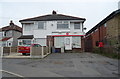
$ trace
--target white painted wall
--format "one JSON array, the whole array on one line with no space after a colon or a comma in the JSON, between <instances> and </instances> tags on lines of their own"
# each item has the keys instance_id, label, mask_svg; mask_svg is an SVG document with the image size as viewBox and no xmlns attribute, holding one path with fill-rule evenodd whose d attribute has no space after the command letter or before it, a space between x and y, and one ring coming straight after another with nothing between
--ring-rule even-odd
<instances>
[{"instance_id":1,"label":"white painted wall","mask_svg":"<svg viewBox=\"0 0 120 79\"><path fill-rule=\"evenodd\" d=\"M51 33L57 29L57 24L56 26L57 22L55 21L47 21L45 25L45 28L47 29L35 29L34 32L34 38L47 38L45 37L49 34L53 34ZM38 27L37 25L36 27Z\"/></svg>"},{"instance_id":2,"label":"white painted wall","mask_svg":"<svg viewBox=\"0 0 120 79\"><path fill-rule=\"evenodd\" d=\"M0 41L4 36L4 31L1 31L0 34Z\"/></svg>"},{"instance_id":3,"label":"white painted wall","mask_svg":"<svg viewBox=\"0 0 120 79\"><path fill-rule=\"evenodd\" d=\"M39 38L39 42L38 39L36 43L43 45L41 46L46 46L46 41L47 35L66 35L66 34L68 31L70 35L84 35L84 32L82 32L82 23L84 21L78 20L69 20L69 27L71 28L67 29L57 29L57 21L44 21L45 23L45 29L38 29L38 22L40 21L28 21L28 23L32 23L34 24L27 25L23 23L23 35L34 35L34 38ZM74 22L81 22L80 25L80 27L81 29L74 29Z\"/></svg>"},{"instance_id":4,"label":"white painted wall","mask_svg":"<svg viewBox=\"0 0 120 79\"><path fill-rule=\"evenodd\" d=\"M8 39L10 40L5 41L1 41L0 43L2 46L3 47L11 47L13 42L13 38ZM8 44L11 43L11 45Z\"/></svg>"},{"instance_id":5,"label":"white painted wall","mask_svg":"<svg viewBox=\"0 0 120 79\"><path fill-rule=\"evenodd\" d=\"M10 39L6 41L7 46L6 44L6 46L11 47L13 43L13 38L10 38ZM11 45L8 44L11 43Z\"/></svg>"},{"instance_id":6,"label":"white painted wall","mask_svg":"<svg viewBox=\"0 0 120 79\"><path fill-rule=\"evenodd\" d=\"M2 47L2 41L0 41L0 47Z\"/></svg>"},{"instance_id":7,"label":"white painted wall","mask_svg":"<svg viewBox=\"0 0 120 79\"><path fill-rule=\"evenodd\" d=\"M34 41L35 44L40 44L42 46L46 46L46 38L35 38Z\"/></svg>"},{"instance_id":8,"label":"white painted wall","mask_svg":"<svg viewBox=\"0 0 120 79\"><path fill-rule=\"evenodd\" d=\"M2 32L0 32L0 40L1 40L3 36Z\"/></svg>"},{"instance_id":9,"label":"white painted wall","mask_svg":"<svg viewBox=\"0 0 120 79\"><path fill-rule=\"evenodd\" d=\"M38 29L38 22L40 21L36 21L36 22L33 23L35 24L27 25L23 24L23 35L34 35L34 38L46 38L47 35L51 35L53 31L54 32L71 32L73 34L75 32L80 33L78 34L83 34L82 30L82 23L81 21L80 27L81 29L80 30L78 29L74 29L74 25L73 21L69 21L70 25L70 28L68 29L57 29L57 21L46 21L45 24L45 28L47 29ZM77 20L77 22L80 22L80 21Z\"/></svg>"}]
</instances>

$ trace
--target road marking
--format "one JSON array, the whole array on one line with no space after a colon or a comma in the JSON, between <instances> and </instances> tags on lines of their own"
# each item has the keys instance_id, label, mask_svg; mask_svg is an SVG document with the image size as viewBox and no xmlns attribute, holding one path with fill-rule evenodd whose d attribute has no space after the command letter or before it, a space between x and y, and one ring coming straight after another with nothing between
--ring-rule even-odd
<instances>
[{"instance_id":1,"label":"road marking","mask_svg":"<svg viewBox=\"0 0 120 79\"><path fill-rule=\"evenodd\" d=\"M1 71L5 72L9 74L14 75L20 77L24 77L24 76L11 72L4 70L0 70Z\"/></svg>"}]
</instances>

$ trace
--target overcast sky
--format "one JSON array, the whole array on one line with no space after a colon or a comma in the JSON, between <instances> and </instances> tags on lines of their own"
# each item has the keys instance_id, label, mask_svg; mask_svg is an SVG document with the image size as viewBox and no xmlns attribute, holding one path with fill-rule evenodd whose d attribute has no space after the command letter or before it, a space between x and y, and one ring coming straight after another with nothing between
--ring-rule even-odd
<instances>
[{"instance_id":1,"label":"overcast sky","mask_svg":"<svg viewBox=\"0 0 120 79\"><path fill-rule=\"evenodd\" d=\"M3 0L1 1L0 2L0 27L3 27L9 25L9 21L12 20L17 25L21 26L21 23L20 25L19 20L29 18L43 15L47 14L51 14L53 10L57 11L58 14L62 14L74 16L84 18L86 18L84 25L87 29L86 31L87 31L93 27L97 24L107 16L114 11L118 9L118 4L119 0L27 0Z\"/></svg>"}]
</instances>

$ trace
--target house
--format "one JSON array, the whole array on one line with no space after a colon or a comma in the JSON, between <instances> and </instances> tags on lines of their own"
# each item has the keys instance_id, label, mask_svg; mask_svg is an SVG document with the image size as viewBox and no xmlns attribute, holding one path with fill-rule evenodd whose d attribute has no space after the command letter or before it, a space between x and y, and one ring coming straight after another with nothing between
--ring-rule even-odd
<instances>
[{"instance_id":1,"label":"house","mask_svg":"<svg viewBox=\"0 0 120 79\"><path fill-rule=\"evenodd\" d=\"M120 9L117 10L113 12L100 22L94 27L86 33L85 40L85 51L89 52L93 51L94 48L98 47L99 42L103 42L104 47L105 47L107 50L109 46L110 49L114 49L119 48L120 44L120 25L119 27L120 23Z\"/></svg>"},{"instance_id":2,"label":"house","mask_svg":"<svg viewBox=\"0 0 120 79\"><path fill-rule=\"evenodd\" d=\"M21 36L22 34L22 28L14 24L13 21L10 21L9 25L4 27L0 28L0 46L6 47L17 46L18 44L17 38Z\"/></svg>"},{"instance_id":3,"label":"house","mask_svg":"<svg viewBox=\"0 0 120 79\"><path fill-rule=\"evenodd\" d=\"M79 53L80 52L82 48L83 48L81 44L82 38L85 34L84 32L84 28L83 24L85 20L85 18L81 18L67 15L59 14L58 14L54 11L53 10L52 14L45 15L31 18L21 20L18 22L21 22L23 29L23 35L19 38L18 39L19 42L18 45L22 45L27 44L35 43L39 44L43 46L49 46L53 47L59 51L60 51L60 48L63 47L64 47L66 51L67 50L79 49Z\"/></svg>"}]
</instances>

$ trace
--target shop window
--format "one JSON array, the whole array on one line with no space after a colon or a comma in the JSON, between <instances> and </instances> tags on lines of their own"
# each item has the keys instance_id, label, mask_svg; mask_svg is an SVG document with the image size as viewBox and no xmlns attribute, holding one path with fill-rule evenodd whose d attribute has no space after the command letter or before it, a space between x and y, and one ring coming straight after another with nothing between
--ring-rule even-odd
<instances>
[{"instance_id":1,"label":"shop window","mask_svg":"<svg viewBox=\"0 0 120 79\"><path fill-rule=\"evenodd\" d=\"M81 48L81 37L74 37L76 36L72 37L72 44L73 48Z\"/></svg>"}]
</instances>

